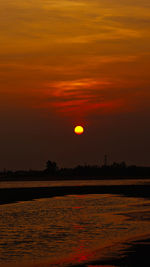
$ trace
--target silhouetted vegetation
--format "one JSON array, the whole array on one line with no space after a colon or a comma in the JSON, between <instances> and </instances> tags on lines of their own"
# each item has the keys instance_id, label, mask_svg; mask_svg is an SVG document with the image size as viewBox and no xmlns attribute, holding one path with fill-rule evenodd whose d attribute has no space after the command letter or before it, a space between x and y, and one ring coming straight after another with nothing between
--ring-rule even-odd
<instances>
[{"instance_id":1,"label":"silhouetted vegetation","mask_svg":"<svg viewBox=\"0 0 150 267\"><path fill-rule=\"evenodd\" d=\"M115 162L111 165L104 165L100 166L96 165L79 165L74 168L59 168L56 162L55 162L48 160L46 163L46 167L45 169L40 171L38 170L30 170L26 171L22 170L16 171L10 171L5 170L2 172L0 172L0 179L3 180L55 180L88 179L115 179L140 178L150 178L150 167L134 166L127 166L125 162L121 162L119 163Z\"/></svg>"},{"instance_id":2,"label":"silhouetted vegetation","mask_svg":"<svg viewBox=\"0 0 150 267\"><path fill-rule=\"evenodd\" d=\"M56 174L58 170L58 167L56 163L57 162L53 162L49 160L46 162L46 168L45 172L48 174L52 175Z\"/></svg>"}]
</instances>

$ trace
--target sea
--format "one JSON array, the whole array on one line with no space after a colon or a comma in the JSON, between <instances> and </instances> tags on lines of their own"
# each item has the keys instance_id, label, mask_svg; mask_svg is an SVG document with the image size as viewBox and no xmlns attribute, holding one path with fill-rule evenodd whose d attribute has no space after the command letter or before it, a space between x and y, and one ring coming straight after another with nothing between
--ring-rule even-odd
<instances>
[{"instance_id":1,"label":"sea","mask_svg":"<svg viewBox=\"0 0 150 267\"><path fill-rule=\"evenodd\" d=\"M61 267L74 266L80 266L86 263L88 267L91 262L120 254L132 240L138 240L146 237L150 237L150 199L130 197L126 197L118 195L104 194L90 194L88 195L70 195L48 198L36 199L31 201L27 201L0 205L0 266L42 267L55 266ZM113 185L150 184L150 180L144 180L119 180L65 181L42 181L4 182L0 182L0 188L44 187L62 186L93 185Z\"/></svg>"}]
</instances>

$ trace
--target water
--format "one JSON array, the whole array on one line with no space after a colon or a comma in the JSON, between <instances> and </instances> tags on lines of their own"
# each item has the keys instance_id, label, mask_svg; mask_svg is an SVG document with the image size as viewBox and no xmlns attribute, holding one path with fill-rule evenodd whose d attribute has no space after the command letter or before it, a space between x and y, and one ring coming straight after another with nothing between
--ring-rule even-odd
<instances>
[{"instance_id":1,"label":"water","mask_svg":"<svg viewBox=\"0 0 150 267\"><path fill-rule=\"evenodd\" d=\"M9 204L0 206L0 263L4 266L8 263L12 266L15 262L20 265L31 266L48 266L70 266L75 263L87 262L91 259L101 258L116 252L112 251L114 247L120 247L123 242L127 240L137 239L141 236L150 236L150 200L143 199L122 197L113 195L89 195L79 196L75 195L71 196L70 195L63 197L59 197Z\"/></svg>"},{"instance_id":2,"label":"water","mask_svg":"<svg viewBox=\"0 0 150 267\"><path fill-rule=\"evenodd\" d=\"M0 188L16 188L35 187L40 187L67 186L72 186L91 185L123 185L142 184L150 184L150 179L137 179L139 180L133 179L127 179L109 180L105 179L103 180L73 180L55 181L4 181L0 181Z\"/></svg>"}]
</instances>

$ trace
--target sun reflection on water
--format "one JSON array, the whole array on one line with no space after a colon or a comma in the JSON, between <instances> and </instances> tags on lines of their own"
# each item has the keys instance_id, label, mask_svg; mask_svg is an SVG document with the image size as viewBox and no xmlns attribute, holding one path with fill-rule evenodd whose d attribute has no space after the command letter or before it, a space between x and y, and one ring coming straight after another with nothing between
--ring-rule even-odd
<instances>
[{"instance_id":1,"label":"sun reflection on water","mask_svg":"<svg viewBox=\"0 0 150 267\"><path fill-rule=\"evenodd\" d=\"M42 261L47 266L66 266L72 266L67 264L87 262L91 259L108 257L116 247L120 248L123 241L133 239L142 235L150 234L150 225L149 218L150 200L140 199L140 206L138 198L127 198L118 196L106 195L85 195L84 198L75 196L56 197L49 199L42 199L33 201L23 202L13 204L1 205L0 208L0 262L4 266L8 263L13 264L19 262L23 263L28 262L27 266L36 266L31 264L34 259L37 267L43 266Z\"/></svg>"}]
</instances>

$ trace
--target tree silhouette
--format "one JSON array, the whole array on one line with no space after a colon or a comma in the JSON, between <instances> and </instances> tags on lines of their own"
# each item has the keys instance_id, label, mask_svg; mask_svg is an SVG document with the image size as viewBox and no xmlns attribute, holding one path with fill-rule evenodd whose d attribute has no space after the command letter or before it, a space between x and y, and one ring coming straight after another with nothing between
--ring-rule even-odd
<instances>
[{"instance_id":1,"label":"tree silhouette","mask_svg":"<svg viewBox=\"0 0 150 267\"><path fill-rule=\"evenodd\" d=\"M49 160L46 162L46 172L50 174L55 174L57 172L58 168L56 162L53 162Z\"/></svg>"}]
</instances>

